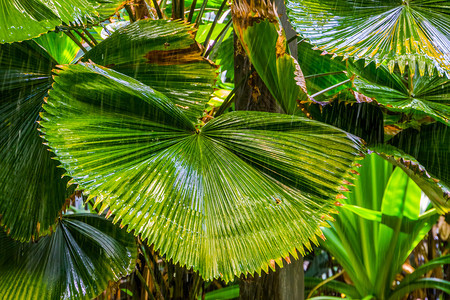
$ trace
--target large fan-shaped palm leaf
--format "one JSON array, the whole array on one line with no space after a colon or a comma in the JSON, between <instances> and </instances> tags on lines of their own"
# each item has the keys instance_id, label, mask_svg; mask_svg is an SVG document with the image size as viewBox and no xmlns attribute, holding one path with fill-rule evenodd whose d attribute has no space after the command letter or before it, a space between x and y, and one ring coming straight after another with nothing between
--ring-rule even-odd
<instances>
[{"instance_id":1,"label":"large fan-shaped palm leaf","mask_svg":"<svg viewBox=\"0 0 450 300\"><path fill-rule=\"evenodd\" d=\"M131 78L111 70L91 64L65 66L59 72L45 108L43 131L48 142L69 174L105 208L109 206L118 220L135 230L169 257L200 272L205 279L221 276L226 280L232 279L234 275L267 269L271 260L287 256L316 238L321 217L330 212L339 187L350 177L347 173L360 148L358 139L336 128L304 118L269 113L241 112L226 114L197 129L185 113L162 94Z\"/></svg>"},{"instance_id":2,"label":"large fan-shaped palm leaf","mask_svg":"<svg viewBox=\"0 0 450 300\"><path fill-rule=\"evenodd\" d=\"M131 272L135 265L137 253L134 237L100 216L89 214L80 214L78 215L66 215L59 221L55 231L51 236L46 236L33 243L21 243L10 239L2 230L0 234L0 299L92 299L106 289L109 281L115 281Z\"/></svg>"},{"instance_id":3,"label":"large fan-shaped palm leaf","mask_svg":"<svg viewBox=\"0 0 450 300\"><path fill-rule=\"evenodd\" d=\"M28 241L32 236L36 238L49 232L50 228L54 223L65 201L68 178L61 179L64 171L56 167L60 164L52 158L53 154L44 146L37 130L39 118L39 113L42 109L43 99L51 85L51 70L57 64L48 53L33 41L19 43L0 45L0 171L0 209L1 223L10 233L13 238L23 241Z\"/></svg>"},{"instance_id":4,"label":"large fan-shaped palm leaf","mask_svg":"<svg viewBox=\"0 0 450 300\"><path fill-rule=\"evenodd\" d=\"M378 64L386 64L392 72L397 62L402 73L408 63L410 70L415 70L417 62L421 76L428 69L429 74L433 74L434 67L441 73L450 73L450 39L450 8L448 1L422 0L363 0L290 0L287 5L290 12L290 19L299 33L320 49L341 56L347 57L364 58L367 62L374 61Z\"/></svg>"}]
</instances>

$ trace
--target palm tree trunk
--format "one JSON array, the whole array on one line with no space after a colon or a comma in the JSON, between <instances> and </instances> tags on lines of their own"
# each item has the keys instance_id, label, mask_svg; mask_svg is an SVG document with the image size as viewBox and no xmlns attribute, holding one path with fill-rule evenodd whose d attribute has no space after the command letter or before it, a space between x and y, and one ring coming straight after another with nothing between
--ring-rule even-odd
<instances>
[{"instance_id":1,"label":"palm tree trunk","mask_svg":"<svg viewBox=\"0 0 450 300\"><path fill-rule=\"evenodd\" d=\"M287 300L290 299L304 299L303 264L301 256L297 261L290 257L291 264L284 264L283 268L276 267L276 272L270 271L268 275L263 272L260 277L256 273L255 276L241 276L240 285L240 299L244 300L263 299ZM234 58L235 86L238 86L235 97L235 106L236 110L266 111L269 112L283 112L251 64L236 34L234 36ZM287 31L287 39L295 35L286 17L286 11L283 0L278 0L277 7L284 28L290 28L291 32ZM297 44L294 40L289 46L292 54L296 57L297 49ZM246 0L250 5L250 0Z\"/></svg>"}]
</instances>

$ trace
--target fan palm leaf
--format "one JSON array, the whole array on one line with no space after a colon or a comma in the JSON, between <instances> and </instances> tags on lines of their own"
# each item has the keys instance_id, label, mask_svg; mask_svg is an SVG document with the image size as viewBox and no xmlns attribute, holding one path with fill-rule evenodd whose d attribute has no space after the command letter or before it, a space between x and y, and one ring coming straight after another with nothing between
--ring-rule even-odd
<instances>
[{"instance_id":1,"label":"fan palm leaf","mask_svg":"<svg viewBox=\"0 0 450 300\"><path fill-rule=\"evenodd\" d=\"M33 243L21 243L8 238L4 232L0 232L0 298L5 299L92 299L105 290L108 285L108 281L116 281L131 272L134 268L137 256L137 248L133 236L115 226L109 221L100 216L89 214L63 215L52 235L46 236Z\"/></svg>"},{"instance_id":2,"label":"fan palm leaf","mask_svg":"<svg viewBox=\"0 0 450 300\"><path fill-rule=\"evenodd\" d=\"M320 235L319 225L322 216L332 211L336 195L351 176L347 173L361 148L359 139L334 127L300 117L258 112L236 112L223 115L198 129L187 115L164 95L133 79L117 72L92 64L65 65L59 70L45 108L43 127L45 138L67 171L92 197L97 196L97 204L103 209L109 207L116 216L115 220L128 225L168 257L199 272L206 280L221 276L227 281L242 273L267 270L274 260L281 264L281 259L308 245L310 240L316 242L315 234Z\"/></svg>"},{"instance_id":3,"label":"fan palm leaf","mask_svg":"<svg viewBox=\"0 0 450 300\"><path fill-rule=\"evenodd\" d=\"M382 0L289 0L287 5L291 22L298 32L321 50L346 58L364 59L368 63L374 61L377 65L384 64L392 72L396 63L403 74L406 64L414 74L417 63L420 75L424 76L426 69L431 76L436 68L439 74L450 73L450 57L450 19L449 14L450 8L448 1L422 0L394 0L390 1Z\"/></svg>"}]
</instances>

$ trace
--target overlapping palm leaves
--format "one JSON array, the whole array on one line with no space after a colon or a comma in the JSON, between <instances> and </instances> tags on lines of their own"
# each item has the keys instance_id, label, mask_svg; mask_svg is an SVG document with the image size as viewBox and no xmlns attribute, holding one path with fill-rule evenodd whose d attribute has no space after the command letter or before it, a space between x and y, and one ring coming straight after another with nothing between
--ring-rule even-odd
<instances>
[{"instance_id":1,"label":"overlapping palm leaves","mask_svg":"<svg viewBox=\"0 0 450 300\"><path fill-rule=\"evenodd\" d=\"M354 77L353 84L356 90L370 99L369 101L375 100L379 105L384 107L389 110L410 114L412 118L416 115L423 116L430 116L436 120L448 125L450 118L450 79L446 77L432 76L407 73L409 75L405 78L398 71L391 74L386 66L380 66L377 69L373 63L365 67L363 62L348 62L349 77Z\"/></svg>"},{"instance_id":2,"label":"overlapping palm leaves","mask_svg":"<svg viewBox=\"0 0 450 300\"><path fill-rule=\"evenodd\" d=\"M207 100L214 76L214 66L201 58L199 48L189 36L193 28L179 23L141 21L121 30L87 54L85 60L93 63L61 67L46 108L44 131L51 146L71 176L86 189L102 208L110 207L119 221L140 233L170 257L199 271L206 279L222 275L227 281L237 274L268 268L272 259L279 259L314 239L320 217L329 212L337 190L348 178L347 172L360 147L358 139L335 128L302 118L260 113L235 113L222 116L201 127L195 126ZM283 104L286 112L292 113L297 110L297 100L307 95L295 62L289 55L271 49L261 57L276 58L270 72L263 71L264 59L260 60L258 71L276 99ZM256 34L268 32L267 39L283 47L283 36L273 22L265 20L249 29L256 31L246 37L241 33L240 38L249 45ZM39 232L38 223L34 221L33 226L27 235ZM424 60L427 64L440 68L439 62ZM288 68L289 82L280 79ZM396 59L402 69L404 56ZM47 70L44 77L46 84L50 83ZM422 74L422 60L416 59ZM392 68L391 59L385 63ZM258 55L253 60L258 66ZM279 69L278 62L285 64Z\"/></svg>"},{"instance_id":3,"label":"overlapping palm leaves","mask_svg":"<svg viewBox=\"0 0 450 300\"><path fill-rule=\"evenodd\" d=\"M71 176L105 208L109 206L117 218L143 236L174 260L200 271L206 279L221 276L228 280L241 273L266 270L274 259L281 264L281 259L314 240L322 216L333 210L333 203L338 190L350 177L348 171L361 148L360 140L336 128L303 118L261 113L239 113L229 114L210 122L201 128L194 127L210 92L216 68L201 57L190 35L191 27L180 23L141 21L129 26L133 37L141 37L142 49L134 53L116 54L134 41L125 29L88 54L86 58L134 76L142 82L112 70L91 63L60 67L46 107L44 132L51 146ZM190 89L198 95L196 103L183 102L182 89ZM174 87L162 85L169 78L177 78L189 87ZM148 74L158 69L164 76L155 79ZM159 29L157 36L149 34L149 28ZM142 59L146 53L158 54L156 61L153 55ZM205 83L195 87L196 78ZM150 84L158 87L165 94L151 88ZM122 48L113 47L120 41ZM51 82L47 72L47 85ZM61 110L62 103L69 105ZM187 60L192 64L181 64ZM77 127L77 133L72 132Z\"/></svg>"},{"instance_id":4,"label":"overlapping palm leaves","mask_svg":"<svg viewBox=\"0 0 450 300\"><path fill-rule=\"evenodd\" d=\"M73 186L67 189L68 177L62 177L64 173L48 148L44 146L37 130L39 117L44 99L52 83L51 70L57 63L43 48L33 41L1 45L0 64L1 83L0 88L0 166L2 170L0 174L0 213L2 229L0 233L0 278L1 284L0 299L74 299L95 297L104 290L109 280L115 280L133 270L136 253L133 237L104 219L96 216L61 216L67 203L66 199L73 190ZM34 242L28 243L31 238Z\"/></svg>"},{"instance_id":5,"label":"overlapping palm leaves","mask_svg":"<svg viewBox=\"0 0 450 300\"><path fill-rule=\"evenodd\" d=\"M289 114L293 114L299 110L298 103L300 101L309 100L306 88L306 83L298 63L292 56L287 53L286 37L277 16L275 9L269 2L261 1L252 2L252 6L245 1L239 1L233 5L233 19L234 29L241 42L243 49L237 50L246 53L255 69L271 93L285 113Z\"/></svg>"},{"instance_id":6,"label":"overlapping palm leaves","mask_svg":"<svg viewBox=\"0 0 450 300\"><path fill-rule=\"evenodd\" d=\"M164 20L150 21L141 20L117 31L109 38L90 51L83 57L83 61L91 61L110 68L134 78L166 95L194 121L202 115L209 97L213 92L213 88L216 76L216 66L209 61L201 57L201 49L192 37L195 30L193 26L183 24L179 22L168 22Z\"/></svg>"}]
</instances>

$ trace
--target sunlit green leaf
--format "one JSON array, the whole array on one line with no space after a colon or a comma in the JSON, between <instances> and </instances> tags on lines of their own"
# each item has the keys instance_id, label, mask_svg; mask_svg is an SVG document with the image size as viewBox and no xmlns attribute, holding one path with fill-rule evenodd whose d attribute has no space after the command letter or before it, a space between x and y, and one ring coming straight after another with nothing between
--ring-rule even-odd
<instances>
[{"instance_id":1,"label":"sunlit green leaf","mask_svg":"<svg viewBox=\"0 0 450 300\"><path fill-rule=\"evenodd\" d=\"M141 20L116 31L107 39L95 47L84 56L83 61L91 60L96 63L113 69L136 79L146 84L169 97L176 105L184 110L188 116L194 120L201 116L212 92L216 74L216 67L201 56L201 50L192 37L193 27L179 22L169 22L165 20L150 21L146 20Z\"/></svg>"},{"instance_id":2,"label":"sunlit green leaf","mask_svg":"<svg viewBox=\"0 0 450 300\"><path fill-rule=\"evenodd\" d=\"M53 58L58 64L67 64L72 62L80 49L74 41L62 32L57 33L55 32L49 32L35 39L35 41L45 49Z\"/></svg>"},{"instance_id":3,"label":"sunlit green leaf","mask_svg":"<svg viewBox=\"0 0 450 300\"><path fill-rule=\"evenodd\" d=\"M55 231L52 235L43 237L34 243L21 243L11 239L1 230L0 235L0 299L92 299L104 291L108 285L108 281L116 281L132 271L135 265L137 253L134 237L100 216L88 214L80 214L76 215L66 215L59 221Z\"/></svg>"},{"instance_id":4,"label":"sunlit green leaf","mask_svg":"<svg viewBox=\"0 0 450 300\"><path fill-rule=\"evenodd\" d=\"M290 20L298 32L321 50L347 58L352 57L358 59L363 58L367 62L375 61L377 65L382 64L387 65L392 73L396 62L403 74L406 64L411 70L415 70L417 62L420 74L424 76L426 68L431 76L435 67L441 75L450 72L449 60L450 46L450 18L449 14L450 8L448 1L444 0L390 0L289 0L287 4Z\"/></svg>"},{"instance_id":5,"label":"sunlit green leaf","mask_svg":"<svg viewBox=\"0 0 450 300\"><path fill-rule=\"evenodd\" d=\"M232 34L222 42L217 53L217 57L215 61L217 64L221 66L221 71L226 71L226 78L227 78L232 82L234 82L234 35Z\"/></svg>"},{"instance_id":6,"label":"sunlit green leaf","mask_svg":"<svg viewBox=\"0 0 450 300\"><path fill-rule=\"evenodd\" d=\"M39 137L38 126L39 116L47 91L52 86L51 69L57 64L49 54L32 40L27 42L0 45L0 183L0 207L1 223L10 233L13 238L26 241L47 233L54 224L60 210L65 202L67 178L60 179L65 172L57 167L60 163L50 158L53 156L43 144L43 140Z\"/></svg>"},{"instance_id":7,"label":"sunlit green leaf","mask_svg":"<svg viewBox=\"0 0 450 300\"><path fill-rule=\"evenodd\" d=\"M0 9L0 43L8 43L30 39L52 30L63 23L67 24L71 23L81 24L91 19L91 15L95 15L95 10L91 1L87 0L52 0L48 1L44 0L0 0Z\"/></svg>"},{"instance_id":8,"label":"sunlit green leaf","mask_svg":"<svg viewBox=\"0 0 450 300\"><path fill-rule=\"evenodd\" d=\"M448 162L450 150L448 143L450 130L447 126L440 123L420 126L420 130L410 128L402 131L389 141L389 145L378 145L371 148L395 165L403 169L421 188L441 213L447 213L450 209L450 183Z\"/></svg>"},{"instance_id":9,"label":"sunlit green leaf","mask_svg":"<svg viewBox=\"0 0 450 300\"><path fill-rule=\"evenodd\" d=\"M350 177L349 170L361 146L357 138L334 127L304 118L270 113L252 112L238 112L226 114L209 122L198 131L187 116L166 97L141 83L111 70L89 64L65 66L58 72L43 115L45 137L69 174L92 196L97 196L97 204L105 208L109 206L118 221L139 233L169 258L199 272L206 280L221 276L227 281L242 273L267 270L272 259L281 264L281 258L309 246L309 240L315 241L322 215L332 211L338 188Z\"/></svg>"},{"instance_id":10,"label":"sunlit green leaf","mask_svg":"<svg viewBox=\"0 0 450 300\"><path fill-rule=\"evenodd\" d=\"M105 20L106 19L114 14L125 5L126 1L122 0L96 0L94 1L98 3L99 4L95 6L95 8L99 15L99 19L101 20ZM93 3L94 0L89 0Z\"/></svg>"},{"instance_id":11,"label":"sunlit green leaf","mask_svg":"<svg viewBox=\"0 0 450 300\"><path fill-rule=\"evenodd\" d=\"M434 269L442 265L449 265L450 263L450 255L448 254L447 254L431 260L422 265L416 269L415 268L414 272L406 276L402 281L399 287L400 288L407 286L412 282L420 278L429 271Z\"/></svg>"}]
</instances>

